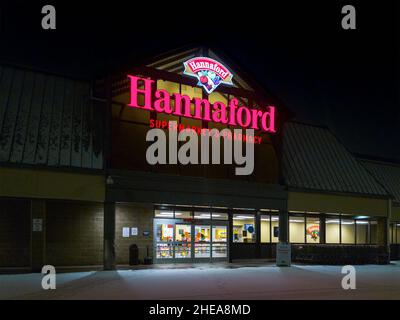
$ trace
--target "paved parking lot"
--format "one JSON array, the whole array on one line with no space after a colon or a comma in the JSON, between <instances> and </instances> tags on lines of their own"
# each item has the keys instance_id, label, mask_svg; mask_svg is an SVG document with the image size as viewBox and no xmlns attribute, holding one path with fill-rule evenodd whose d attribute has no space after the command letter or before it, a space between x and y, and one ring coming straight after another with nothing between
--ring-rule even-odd
<instances>
[{"instance_id":1,"label":"paved parking lot","mask_svg":"<svg viewBox=\"0 0 400 320\"><path fill-rule=\"evenodd\" d=\"M341 266L313 266L295 265L291 267L281 268L271 265L203 265L172 267L165 266L149 269L108 271L97 271L58 273L56 279L56 290L45 290L41 288L42 274L0 275L0 299L7 299L400 299L400 263L393 263L389 265L374 265L356 266L356 290L346 290L342 289L341 283L344 276L341 272Z\"/></svg>"}]
</instances>

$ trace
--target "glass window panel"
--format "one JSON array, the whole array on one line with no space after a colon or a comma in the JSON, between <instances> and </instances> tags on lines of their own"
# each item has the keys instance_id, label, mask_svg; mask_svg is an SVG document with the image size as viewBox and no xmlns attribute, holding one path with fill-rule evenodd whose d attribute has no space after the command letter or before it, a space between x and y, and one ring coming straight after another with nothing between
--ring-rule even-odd
<instances>
[{"instance_id":1,"label":"glass window panel","mask_svg":"<svg viewBox=\"0 0 400 320\"><path fill-rule=\"evenodd\" d=\"M374 221L370 221L370 243L372 244L376 244L377 242L377 222L375 219Z\"/></svg>"},{"instance_id":2,"label":"glass window panel","mask_svg":"<svg viewBox=\"0 0 400 320\"><path fill-rule=\"evenodd\" d=\"M211 237L210 232L210 226L206 226L196 225L195 228L195 242L210 242Z\"/></svg>"},{"instance_id":3,"label":"glass window panel","mask_svg":"<svg viewBox=\"0 0 400 320\"><path fill-rule=\"evenodd\" d=\"M182 243L180 244L176 244L175 247L175 258L191 258L191 244L189 243Z\"/></svg>"},{"instance_id":4,"label":"glass window panel","mask_svg":"<svg viewBox=\"0 0 400 320\"><path fill-rule=\"evenodd\" d=\"M359 244L367 244L368 242L368 226L369 222L368 221L358 220L356 222L356 236L357 238L356 243Z\"/></svg>"},{"instance_id":5,"label":"glass window panel","mask_svg":"<svg viewBox=\"0 0 400 320\"><path fill-rule=\"evenodd\" d=\"M315 217L306 217L307 224L306 227L306 242L309 243L320 243L320 222L319 218Z\"/></svg>"},{"instance_id":6,"label":"glass window panel","mask_svg":"<svg viewBox=\"0 0 400 320\"><path fill-rule=\"evenodd\" d=\"M172 243L160 243L156 244L156 257L159 259L168 259L173 258L173 247Z\"/></svg>"},{"instance_id":7,"label":"glass window panel","mask_svg":"<svg viewBox=\"0 0 400 320\"><path fill-rule=\"evenodd\" d=\"M190 211L175 211L175 218L178 219L187 219L192 217L192 215Z\"/></svg>"},{"instance_id":8,"label":"glass window panel","mask_svg":"<svg viewBox=\"0 0 400 320\"><path fill-rule=\"evenodd\" d=\"M279 241L279 216L277 215L272 215L271 218L271 242L274 243L278 243Z\"/></svg>"},{"instance_id":9,"label":"glass window panel","mask_svg":"<svg viewBox=\"0 0 400 320\"><path fill-rule=\"evenodd\" d=\"M175 227L175 241L184 242L190 242L191 240L191 225L181 224L176 224Z\"/></svg>"},{"instance_id":10,"label":"glass window panel","mask_svg":"<svg viewBox=\"0 0 400 320\"><path fill-rule=\"evenodd\" d=\"M396 226L394 223L391 223L389 227L389 235L390 243L395 243L396 239L395 240L396 228L395 230Z\"/></svg>"},{"instance_id":11,"label":"glass window panel","mask_svg":"<svg viewBox=\"0 0 400 320\"><path fill-rule=\"evenodd\" d=\"M261 215L260 219L261 221L261 243L268 243L271 241L270 230L270 216L268 215Z\"/></svg>"},{"instance_id":12,"label":"glass window panel","mask_svg":"<svg viewBox=\"0 0 400 320\"><path fill-rule=\"evenodd\" d=\"M342 240L341 238L341 243L346 244L354 244L355 242L355 220L351 219L342 219L341 222L341 234Z\"/></svg>"},{"instance_id":13,"label":"glass window panel","mask_svg":"<svg viewBox=\"0 0 400 320\"><path fill-rule=\"evenodd\" d=\"M213 230L212 235L212 241L215 242L227 242L227 226L213 226L212 229Z\"/></svg>"},{"instance_id":14,"label":"glass window panel","mask_svg":"<svg viewBox=\"0 0 400 320\"><path fill-rule=\"evenodd\" d=\"M212 219L215 220L228 220L228 214L226 213L212 213Z\"/></svg>"},{"instance_id":15,"label":"glass window panel","mask_svg":"<svg viewBox=\"0 0 400 320\"><path fill-rule=\"evenodd\" d=\"M173 218L174 216L173 210L155 210L155 217L160 218Z\"/></svg>"},{"instance_id":16,"label":"glass window panel","mask_svg":"<svg viewBox=\"0 0 400 320\"><path fill-rule=\"evenodd\" d=\"M211 214L208 212L194 212L194 219L211 219Z\"/></svg>"},{"instance_id":17,"label":"glass window panel","mask_svg":"<svg viewBox=\"0 0 400 320\"><path fill-rule=\"evenodd\" d=\"M339 243L340 241L340 225L339 218L327 218L326 221L326 243Z\"/></svg>"},{"instance_id":18,"label":"glass window panel","mask_svg":"<svg viewBox=\"0 0 400 320\"><path fill-rule=\"evenodd\" d=\"M289 218L289 238L291 243L304 243L305 235L305 228L304 217L298 216L292 216L290 217Z\"/></svg>"},{"instance_id":19,"label":"glass window panel","mask_svg":"<svg viewBox=\"0 0 400 320\"><path fill-rule=\"evenodd\" d=\"M157 241L160 242L166 242L173 241L173 224L158 223L157 226L156 231L157 229Z\"/></svg>"},{"instance_id":20,"label":"glass window panel","mask_svg":"<svg viewBox=\"0 0 400 320\"><path fill-rule=\"evenodd\" d=\"M195 258L209 258L211 255L210 248L210 244L202 244L196 243L195 246Z\"/></svg>"},{"instance_id":21,"label":"glass window panel","mask_svg":"<svg viewBox=\"0 0 400 320\"><path fill-rule=\"evenodd\" d=\"M395 236L396 238L396 243L399 244L400 244L400 223L396 223L396 234L395 232L396 236Z\"/></svg>"},{"instance_id":22,"label":"glass window panel","mask_svg":"<svg viewBox=\"0 0 400 320\"><path fill-rule=\"evenodd\" d=\"M254 243L256 235L255 232L255 219L254 215L250 214L233 214L233 228L232 232L233 242L246 243Z\"/></svg>"},{"instance_id":23,"label":"glass window panel","mask_svg":"<svg viewBox=\"0 0 400 320\"><path fill-rule=\"evenodd\" d=\"M226 258L227 256L227 246L226 244L218 243L213 243L212 246L212 257L215 258Z\"/></svg>"}]
</instances>

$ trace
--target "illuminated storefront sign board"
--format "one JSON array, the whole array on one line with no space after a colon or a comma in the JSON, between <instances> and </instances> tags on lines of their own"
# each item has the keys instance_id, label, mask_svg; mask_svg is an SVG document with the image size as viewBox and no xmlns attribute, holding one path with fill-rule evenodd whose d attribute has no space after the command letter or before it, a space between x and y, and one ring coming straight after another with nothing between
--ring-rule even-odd
<instances>
[{"instance_id":1,"label":"illuminated storefront sign board","mask_svg":"<svg viewBox=\"0 0 400 320\"><path fill-rule=\"evenodd\" d=\"M237 98L232 98L227 104L217 101L212 104L206 99L197 98L192 98L187 95L183 95L179 93L171 93L164 89L154 90L155 81L150 79L138 77L133 75L128 75L130 82L130 100L129 107L138 108L151 111L205 121L224 124L257 130L260 130L271 133L275 133L275 106L267 106L265 110L255 109L251 109L246 106L239 106L239 102ZM139 104L139 94L144 97L142 105ZM192 112L191 104L193 104L193 114Z\"/></svg>"},{"instance_id":2,"label":"illuminated storefront sign board","mask_svg":"<svg viewBox=\"0 0 400 320\"><path fill-rule=\"evenodd\" d=\"M184 62L184 74L186 75L196 77L199 81L197 85L203 87L205 91L209 94L213 92L221 83L227 85L233 85L232 80L233 76L231 72L223 65L217 61L207 57L196 57Z\"/></svg>"}]
</instances>

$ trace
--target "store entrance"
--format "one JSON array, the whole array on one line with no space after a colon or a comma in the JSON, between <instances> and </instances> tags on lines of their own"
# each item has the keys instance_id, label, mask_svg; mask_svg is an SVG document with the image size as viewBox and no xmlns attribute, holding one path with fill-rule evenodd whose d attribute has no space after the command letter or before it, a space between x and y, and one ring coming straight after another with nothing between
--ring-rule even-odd
<instances>
[{"instance_id":1,"label":"store entrance","mask_svg":"<svg viewBox=\"0 0 400 320\"><path fill-rule=\"evenodd\" d=\"M214 221L208 220L200 221L184 219L156 219L154 221L154 241L155 263L205 262L224 261L228 260L228 221Z\"/></svg>"}]
</instances>

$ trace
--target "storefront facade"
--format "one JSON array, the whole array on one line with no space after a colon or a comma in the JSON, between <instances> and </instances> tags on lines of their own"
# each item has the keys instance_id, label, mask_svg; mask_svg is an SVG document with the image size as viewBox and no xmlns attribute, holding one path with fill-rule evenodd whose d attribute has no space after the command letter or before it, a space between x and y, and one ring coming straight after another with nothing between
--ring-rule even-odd
<instances>
[{"instance_id":1,"label":"storefront facade","mask_svg":"<svg viewBox=\"0 0 400 320\"><path fill-rule=\"evenodd\" d=\"M362 163L367 169L381 184L392 196L389 206L390 210L389 229L389 233L388 237L390 245L390 251L391 259L396 260L400 259L400 183L400 166L397 162L378 159L361 159Z\"/></svg>"},{"instance_id":2,"label":"storefront facade","mask_svg":"<svg viewBox=\"0 0 400 320\"><path fill-rule=\"evenodd\" d=\"M292 115L279 100L242 75L227 59L206 48L190 48L165 55L137 66L96 79L93 83L7 66L1 66L0 109L2 134L0 180L0 226L3 237L0 241L0 267L22 267L38 270L46 263L57 266L96 265L109 269L129 263L129 246L138 245L140 262L152 257L153 263L214 262L254 259L275 259L277 242L292 242L293 259L297 261L339 263L344 251L349 257L360 256L354 263L388 263L389 241L394 244L400 236L392 194L367 170L363 164L347 151L327 129L290 121ZM159 128L165 132L172 121L183 128L236 129L252 126L256 129L254 143L254 170L251 175L237 176L233 164L188 164L174 163L150 165L145 156L150 143L145 138L150 128ZM218 62L222 83L200 85L188 68L195 57L206 57ZM207 110L207 105L231 116L225 122L211 113L197 113L199 105ZM224 111L237 101L237 115ZM185 103L184 95L190 97L185 108L177 109ZM157 105L156 100L164 95L164 100Z\"/></svg>"}]
</instances>

